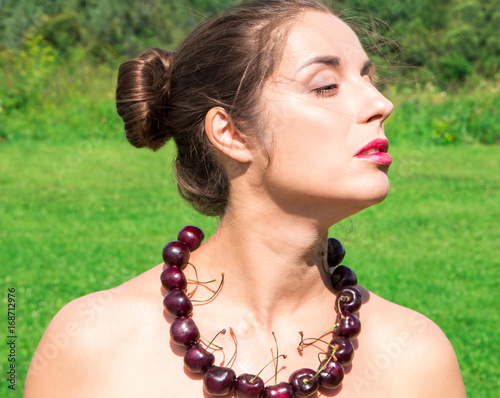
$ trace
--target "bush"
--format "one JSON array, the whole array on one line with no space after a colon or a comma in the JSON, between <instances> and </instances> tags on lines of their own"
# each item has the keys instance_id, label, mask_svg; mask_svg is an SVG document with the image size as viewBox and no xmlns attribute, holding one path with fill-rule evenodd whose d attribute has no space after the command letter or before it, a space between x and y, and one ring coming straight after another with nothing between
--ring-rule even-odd
<instances>
[{"instance_id":1,"label":"bush","mask_svg":"<svg viewBox=\"0 0 500 398\"><path fill-rule=\"evenodd\" d=\"M445 91L438 86L429 83L424 86L391 88L386 94L395 104L395 111L388 120L386 131L393 142L408 142L428 144L475 143L496 144L500 143L500 132L497 127L500 123L500 86L492 84L481 78L473 76L465 82L462 87L452 90Z\"/></svg>"},{"instance_id":2,"label":"bush","mask_svg":"<svg viewBox=\"0 0 500 398\"><path fill-rule=\"evenodd\" d=\"M447 54L437 60L437 64L433 69L441 71L438 75L443 87L446 83L453 82L462 82L473 74L474 68L473 64L469 60L468 61L464 55L455 53Z\"/></svg>"},{"instance_id":3,"label":"bush","mask_svg":"<svg viewBox=\"0 0 500 398\"><path fill-rule=\"evenodd\" d=\"M95 65L87 59L87 52L80 47L71 48L71 52L63 54L39 36L28 36L22 50L0 49L0 67L5 73L5 79L0 79L0 141L27 140L71 141L97 136L101 137L111 128L118 130L115 137L119 137L119 125L114 107L114 94L117 65L111 67L106 64Z\"/></svg>"},{"instance_id":4,"label":"bush","mask_svg":"<svg viewBox=\"0 0 500 398\"><path fill-rule=\"evenodd\" d=\"M65 53L73 47L82 42L83 35L78 14L74 11L70 10L66 10L54 16L46 16L40 20L39 26L36 29L36 33L40 35L50 44L60 52Z\"/></svg>"},{"instance_id":5,"label":"bush","mask_svg":"<svg viewBox=\"0 0 500 398\"><path fill-rule=\"evenodd\" d=\"M57 57L57 51L44 41L41 35L36 36L28 36L25 42L23 49L19 51L12 49L2 49L0 55L0 66L4 73L6 78L0 80L0 112L3 114L8 114L13 110L18 109L25 109L29 103L34 105L46 100L47 96L51 96L51 81L56 74L60 63Z\"/></svg>"}]
</instances>

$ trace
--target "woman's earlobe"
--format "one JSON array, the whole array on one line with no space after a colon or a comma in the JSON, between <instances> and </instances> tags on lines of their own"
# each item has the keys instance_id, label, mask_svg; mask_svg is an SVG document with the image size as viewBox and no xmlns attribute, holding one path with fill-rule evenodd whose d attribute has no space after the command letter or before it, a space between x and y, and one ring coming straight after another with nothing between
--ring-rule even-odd
<instances>
[{"instance_id":1,"label":"woman's earlobe","mask_svg":"<svg viewBox=\"0 0 500 398\"><path fill-rule=\"evenodd\" d=\"M248 140L236 127L227 111L221 107L214 107L207 112L205 119L205 131L212 145L228 157L239 162L246 163L252 161L252 154L248 146Z\"/></svg>"}]
</instances>

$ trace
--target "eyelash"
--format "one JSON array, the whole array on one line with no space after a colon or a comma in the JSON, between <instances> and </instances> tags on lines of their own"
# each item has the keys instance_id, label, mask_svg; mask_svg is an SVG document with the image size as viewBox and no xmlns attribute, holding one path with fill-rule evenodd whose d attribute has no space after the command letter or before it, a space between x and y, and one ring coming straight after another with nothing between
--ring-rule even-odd
<instances>
[{"instance_id":1,"label":"eyelash","mask_svg":"<svg viewBox=\"0 0 500 398\"><path fill-rule=\"evenodd\" d=\"M339 84L330 84L330 85L319 88L314 90L315 94L319 97L323 98L330 97L336 94L338 90L339 86Z\"/></svg>"}]
</instances>

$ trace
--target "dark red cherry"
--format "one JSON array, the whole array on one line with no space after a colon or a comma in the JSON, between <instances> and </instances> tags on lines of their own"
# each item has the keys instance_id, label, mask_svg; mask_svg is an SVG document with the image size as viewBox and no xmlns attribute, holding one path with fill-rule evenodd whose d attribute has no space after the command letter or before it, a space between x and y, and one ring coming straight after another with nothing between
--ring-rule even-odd
<instances>
[{"instance_id":1,"label":"dark red cherry","mask_svg":"<svg viewBox=\"0 0 500 398\"><path fill-rule=\"evenodd\" d=\"M335 290L339 290L345 286L353 286L357 285L357 278L354 272L348 267L343 265L339 265L339 266L335 268L331 276L332 285Z\"/></svg>"},{"instance_id":2,"label":"dark red cherry","mask_svg":"<svg viewBox=\"0 0 500 398\"><path fill-rule=\"evenodd\" d=\"M183 243L179 241L171 241L164 246L163 251L163 259L166 264L172 266L176 266L184 270L188 262L190 252L188 247Z\"/></svg>"},{"instance_id":3,"label":"dark red cherry","mask_svg":"<svg viewBox=\"0 0 500 398\"><path fill-rule=\"evenodd\" d=\"M325 360L320 364L320 369L324 366L326 367L318 375L320 386L326 389L333 389L338 387L342 383L344 376L344 370L342 366L339 362L330 359L329 361Z\"/></svg>"},{"instance_id":4,"label":"dark red cherry","mask_svg":"<svg viewBox=\"0 0 500 398\"><path fill-rule=\"evenodd\" d=\"M227 367L212 366L208 368L203 380L204 388L205 392L211 395L218 396L222 396L227 395L231 391L234 386L236 379L236 374L232 369Z\"/></svg>"},{"instance_id":5,"label":"dark red cherry","mask_svg":"<svg viewBox=\"0 0 500 398\"><path fill-rule=\"evenodd\" d=\"M263 395L265 386L263 381L260 377L250 374L245 373L237 377L234 388L236 397L239 398L261 398Z\"/></svg>"},{"instance_id":6,"label":"dark red cherry","mask_svg":"<svg viewBox=\"0 0 500 398\"><path fill-rule=\"evenodd\" d=\"M346 338L342 336L336 336L330 341L327 353L330 356L333 352L334 357L340 364L345 366L349 365L352 361L354 356L354 349L352 343Z\"/></svg>"},{"instance_id":7,"label":"dark red cherry","mask_svg":"<svg viewBox=\"0 0 500 398\"><path fill-rule=\"evenodd\" d=\"M191 252L197 249L201 244L204 238L204 234L201 229L195 226L189 225L182 228L179 233L177 239L185 244L189 248Z\"/></svg>"},{"instance_id":8,"label":"dark red cherry","mask_svg":"<svg viewBox=\"0 0 500 398\"><path fill-rule=\"evenodd\" d=\"M190 346L195 344L199 342L200 337L200 333L195 323L192 318L186 316L182 316L175 319L171 325L170 329L170 333L172 341L176 344L184 346Z\"/></svg>"},{"instance_id":9,"label":"dark red cherry","mask_svg":"<svg viewBox=\"0 0 500 398\"><path fill-rule=\"evenodd\" d=\"M357 337L361 330L361 325L360 321L357 316L347 311L343 311L338 314L336 322L339 326L334 329L333 334L335 336L342 336L349 339L353 339Z\"/></svg>"},{"instance_id":10,"label":"dark red cherry","mask_svg":"<svg viewBox=\"0 0 500 398\"><path fill-rule=\"evenodd\" d=\"M165 295L163 302L164 307L169 314L175 317L183 316L187 316L191 314L193 310L193 306L190 300L183 289L174 289Z\"/></svg>"},{"instance_id":11,"label":"dark red cherry","mask_svg":"<svg viewBox=\"0 0 500 398\"><path fill-rule=\"evenodd\" d=\"M294 397L300 398L304 398L309 397L317 391L319 387L319 382L317 377L315 377L316 373L313 369L304 368L296 371L290 375L289 382L292 387L294 393Z\"/></svg>"},{"instance_id":12,"label":"dark red cherry","mask_svg":"<svg viewBox=\"0 0 500 398\"><path fill-rule=\"evenodd\" d=\"M198 343L189 347L186 351L184 358L184 364L186 368L190 371L194 373L204 373L208 368L214 364L215 358L213 354L205 349L202 345Z\"/></svg>"},{"instance_id":13,"label":"dark red cherry","mask_svg":"<svg viewBox=\"0 0 500 398\"><path fill-rule=\"evenodd\" d=\"M339 265L343 260L345 256L346 252L343 246L340 241L334 238L328 238L328 242L327 261L329 267L335 267Z\"/></svg>"},{"instance_id":14,"label":"dark red cherry","mask_svg":"<svg viewBox=\"0 0 500 398\"><path fill-rule=\"evenodd\" d=\"M341 311L346 310L352 313L357 312L360 308L362 304L362 295L360 291L356 287L352 286L345 286L338 291L335 301L335 309L337 312Z\"/></svg>"},{"instance_id":15,"label":"dark red cherry","mask_svg":"<svg viewBox=\"0 0 500 398\"><path fill-rule=\"evenodd\" d=\"M160 277L163 287L168 291L178 288L179 289L186 289L187 285L187 280L182 270L175 266L170 266L163 271Z\"/></svg>"},{"instance_id":16,"label":"dark red cherry","mask_svg":"<svg viewBox=\"0 0 500 398\"><path fill-rule=\"evenodd\" d=\"M264 395L263 398L293 398L293 391L292 387L289 383L285 382L282 382L275 385L265 387L264 391Z\"/></svg>"}]
</instances>

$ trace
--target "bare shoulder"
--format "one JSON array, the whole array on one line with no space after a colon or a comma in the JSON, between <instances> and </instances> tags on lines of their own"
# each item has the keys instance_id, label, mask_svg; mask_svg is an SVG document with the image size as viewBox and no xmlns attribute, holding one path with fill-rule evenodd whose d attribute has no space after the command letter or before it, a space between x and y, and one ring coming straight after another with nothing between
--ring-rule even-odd
<instances>
[{"instance_id":1,"label":"bare shoulder","mask_svg":"<svg viewBox=\"0 0 500 398\"><path fill-rule=\"evenodd\" d=\"M162 318L161 302L158 298L160 288L158 283L152 284L152 275L159 275L153 269L115 288L90 294L75 300L64 306L52 320L42 338L32 359L26 381L25 398L35 397L96 396L92 390L93 386L100 386L101 392L109 373L111 359L126 355L126 350L135 345L124 343L155 330L155 322L165 322Z\"/></svg>"},{"instance_id":2,"label":"bare shoulder","mask_svg":"<svg viewBox=\"0 0 500 398\"><path fill-rule=\"evenodd\" d=\"M459 367L454 350L449 340L437 325L425 316L417 312L390 302L370 292L369 299L363 308L361 314L363 322L364 335L368 345L373 348L369 361L373 369L386 369L379 374L382 379L387 377L387 381L399 391L406 391L405 397L440 397L444 396L465 397L465 391Z\"/></svg>"}]
</instances>

